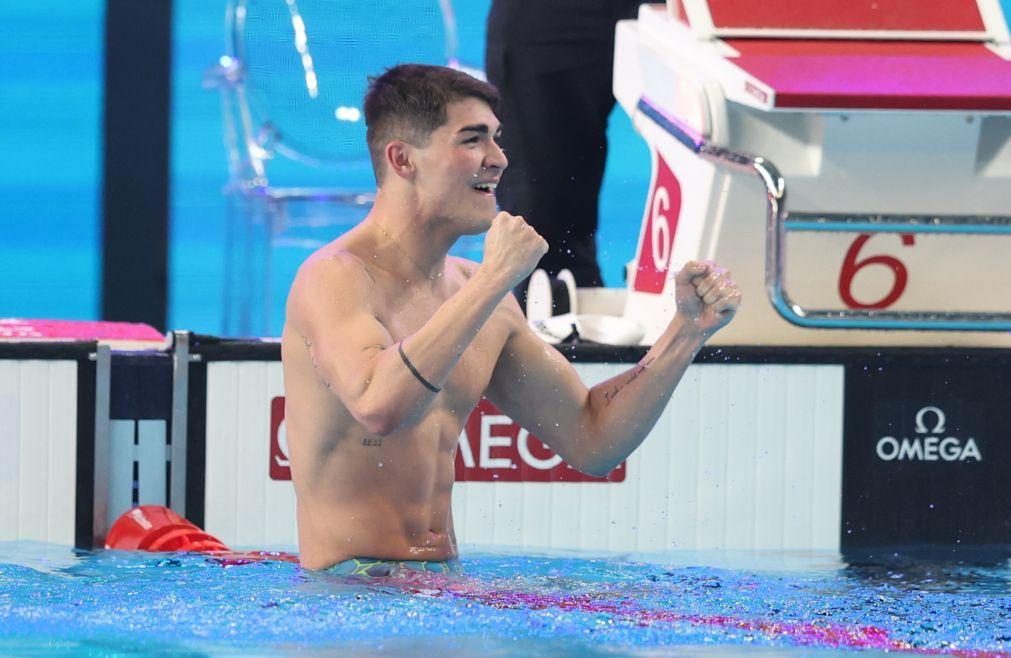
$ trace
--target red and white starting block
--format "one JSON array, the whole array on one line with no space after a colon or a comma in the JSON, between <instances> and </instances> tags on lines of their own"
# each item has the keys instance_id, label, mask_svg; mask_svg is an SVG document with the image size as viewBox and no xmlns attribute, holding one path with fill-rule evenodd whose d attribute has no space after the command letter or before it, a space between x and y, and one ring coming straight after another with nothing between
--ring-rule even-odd
<instances>
[{"instance_id":1,"label":"red and white starting block","mask_svg":"<svg viewBox=\"0 0 1011 658\"><path fill-rule=\"evenodd\" d=\"M736 320L713 339L718 344L1011 346L1011 259L1005 257L1011 244L1011 50L1007 21L998 0L866 0L757 3L743 0L671 0L665 5L643 5L636 20L618 23L613 91L652 151L653 174L635 261L630 267L624 316L645 325L644 345L655 341L675 310L670 274L688 259L711 258L732 270L746 300Z\"/></svg>"}]
</instances>

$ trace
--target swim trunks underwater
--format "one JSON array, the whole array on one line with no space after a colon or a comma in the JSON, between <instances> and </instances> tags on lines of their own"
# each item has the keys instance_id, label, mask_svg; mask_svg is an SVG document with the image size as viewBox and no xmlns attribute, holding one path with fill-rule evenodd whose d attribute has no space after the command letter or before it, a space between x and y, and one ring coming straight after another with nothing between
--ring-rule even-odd
<instances>
[{"instance_id":1,"label":"swim trunks underwater","mask_svg":"<svg viewBox=\"0 0 1011 658\"><path fill-rule=\"evenodd\" d=\"M462 569L458 560L454 559L443 561L397 560L385 560L372 558L360 557L346 560L326 569L326 573L343 576L389 577L394 576L407 572L422 572L446 574L461 573Z\"/></svg>"}]
</instances>

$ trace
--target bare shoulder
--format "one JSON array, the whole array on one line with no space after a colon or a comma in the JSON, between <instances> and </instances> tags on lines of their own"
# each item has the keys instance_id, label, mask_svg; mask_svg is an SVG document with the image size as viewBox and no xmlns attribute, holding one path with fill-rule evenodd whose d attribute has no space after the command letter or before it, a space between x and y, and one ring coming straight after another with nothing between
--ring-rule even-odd
<instances>
[{"instance_id":1,"label":"bare shoulder","mask_svg":"<svg viewBox=\"0 0 1011 658\"><path fill-rule=\"evenodd\" d=\"M374 284L374 278L362 260L351 251L342 247L339 243L333 243L315 252L301 265L292 284L287 301L288 319L296 322L316 314L323 309L348 309L356 307L365 308L370 298L369 292Z\"/></svg>"}]
</instances>

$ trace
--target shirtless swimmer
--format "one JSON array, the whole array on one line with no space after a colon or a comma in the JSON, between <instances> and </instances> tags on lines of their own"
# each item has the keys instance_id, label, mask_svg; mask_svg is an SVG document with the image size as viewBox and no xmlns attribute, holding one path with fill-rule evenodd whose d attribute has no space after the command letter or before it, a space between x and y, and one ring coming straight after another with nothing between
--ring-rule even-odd
<instances>
[{"instance_id":1,"label":"shirtless swimmer","mask_svg":"<svg viewBox=\"0 0 1011 658\"><path fill-rule=\"evenodd\" d=\"M675 277L678 313L637 366L588 390L567 360L533 333L510 291L531 272L548 245L522 218L496 211L494 190L508 162L497 142L500 128L495 112L495 88L459 72L439 67L400 65L373 80L365 100L368 143L378 184L374 208L362 223L313 254L300 268L290 291L282 343L287 426L302 565L313 570L347 566L346 573L389 574L388 564L440 570L453 564L457 551L450 506L457 441L467 417L483 395L543 441L573 467L603 477L633 451L653 427L681 377L706 339L732 319L741 297L728 272L710 263L689 262ZM447 255L460 236L486 233L482 264Z\"/></svg>"}]
</instances>

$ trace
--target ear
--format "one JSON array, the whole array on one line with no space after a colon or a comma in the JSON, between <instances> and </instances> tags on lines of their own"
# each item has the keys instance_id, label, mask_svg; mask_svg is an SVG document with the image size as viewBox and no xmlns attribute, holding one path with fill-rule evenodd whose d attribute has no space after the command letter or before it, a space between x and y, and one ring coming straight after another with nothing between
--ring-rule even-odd
<instances>
[{"instance_id":1,"label":"ear","mask_svg":"<svg viewBox=\"0 0 1011 658\"><path fill-rule=\"evenodd\" d=\"M390 172L395 175L405 179L409 179L413 177L415 170L414 155L412 146L404 141L394 140L387 144L384 151L386 164Z\"/></svg>"}]
</instances>

